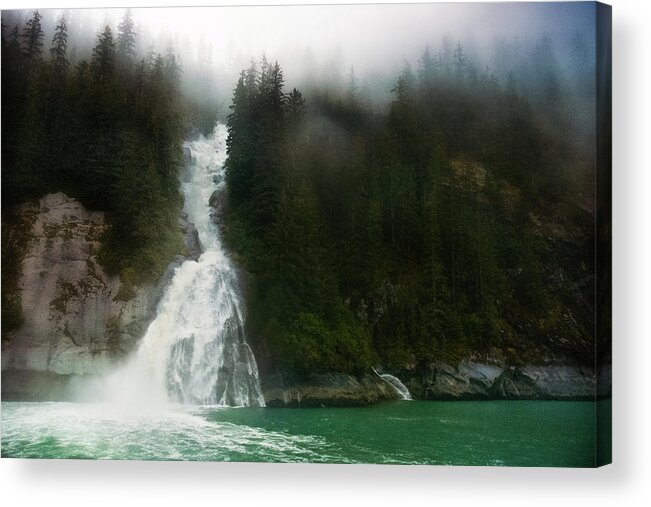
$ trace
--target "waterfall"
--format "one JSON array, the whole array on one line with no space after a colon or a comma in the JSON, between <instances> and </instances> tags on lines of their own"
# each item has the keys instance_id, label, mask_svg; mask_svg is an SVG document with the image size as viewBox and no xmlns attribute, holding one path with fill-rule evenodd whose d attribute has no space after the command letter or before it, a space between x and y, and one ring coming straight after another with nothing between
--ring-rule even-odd
<instances>
[{"instance_id":1,"label":"waterfall","mask_svg":"<svg viewBox=\"0 0 651 507\"><path fill-rule=\"evenodd\" d=\"M374 369L373 370L376 374L386 382L393 387L396 392L401 398L403 400L413 400L413 399L407 387L396 377L392 375L388 374L381 374Z\"/></svg>"},{"instance_id":2,"label":"waterfall","mask_svg":"<svg viewBox=\"0 0 651 507\"><path fill-rule=\"evenodd\" d=\"M187 143L192 155L191 163L183 178L182 189L185 199L184 210L197 229L204 252L197 261L187 260L176 270L170 283L157 308L157 315L148 328L135 355L123 369L113 374L110 383L114 398L142 403L170 402L238 406L264 406L255 358L244 337L244 307L239 288L237 272L224 251L216 222L219 217L209 203L225 189L224 164L226 157L226 128L219 123L211 136Z\"/></svg>"}]
</instances>

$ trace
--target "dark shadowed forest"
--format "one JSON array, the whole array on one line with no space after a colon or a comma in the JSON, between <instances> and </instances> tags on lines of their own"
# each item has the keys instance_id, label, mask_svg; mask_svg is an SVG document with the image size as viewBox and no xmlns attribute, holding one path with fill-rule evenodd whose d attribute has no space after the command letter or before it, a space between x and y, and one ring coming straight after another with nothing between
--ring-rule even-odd
<instances>
[{"instance_id":1,"label":"dark shadowed forest","mask_svg":"<svg viewBox=\"0 0 651 507\"><path fill-rule=\"evenodd\" d=\"M572 95L551 68L534 102L512 78L501 82L488 71L480 73L459 42L452 50L445 40L441 50L428 47L414 64L407 62L391 88L392 100L384 113L367 106L352 70L342 93L316 88L305 98L298 89L285 90L281 66L265 59L243 71L235 89L230 114L227 170L229 197L227 240L253 278L249 299L251 336L262 336L272 363L299 374L317 371L359 372L379 361L394 370L437 359L455 361L468 356L498 354L515 364L559 356L588 363L595 359L592 335L594 294L592 178L593 161L588 140L573 136ZM542 39L540 51L549 50L550 40Z\"/></svg>"}]
</instances>

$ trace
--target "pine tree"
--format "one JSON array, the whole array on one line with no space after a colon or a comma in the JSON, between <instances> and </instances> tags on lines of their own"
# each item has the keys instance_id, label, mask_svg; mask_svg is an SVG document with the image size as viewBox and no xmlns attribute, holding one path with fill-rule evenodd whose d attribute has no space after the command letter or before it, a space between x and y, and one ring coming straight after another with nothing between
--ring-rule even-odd
<instances>
[{"instance_id":1,"label":"pine tree","mask_svg":"<svg viewBox=\"0 0 651 507\"><path fill-rule=\"evenodd\" d=\"M93 57L91 62L91 66L95 79L99 81L104 81L110 77L113 71L115 54L115 46L111 29L107 24L98 37L98 43L93 50Z\"/></svg>"},{"instance_id":2,"label":"pine tree","mask_svg":"<svg viewBox=\"0 0 651 507\"><path fill-rule=\"evenodd\" d=\"M396 86L390 91L396 94L396 102L393 103L403 105L410 101L413 97L414 87L414 82L415 82L410 63L406 61L402 72L398 79Z\"/></svg>"},{"instance_id":3,"label":"pine tree","mask_svg":"<svg viewBox=\"0 0 651 507\"><path fill-rule=\"evenodd\" d=\"M421 86L428 87L432 85L435 75L436 68L434 59L432 58L429 47L428 45L425 50L421 56L418 62L419 66L418 71L418 75Z\"/></svg>"},{"instance_id":4,"label":"pine tree","mask_svg":"<svg viewBox=\"0 0 651 507\"><path fill-rule=\"evenodd\" d=\"M10 35L9 41L8 41L6 50L17 56L21 51L20 37L20 33L19 26L15 25Z\"/></svg>"},{"instance_id":5,"label":"pine tree","mask_svg":"<svg viewBox=\"0 0 651 507\"><path fill-rule=\"evenodd\" d=\"M273 222L278 203L280 183L279 181L280 141L284 132L284 114L285 96L283 92L284 80L283 73L277 61L272 67L263 57L262 67L259 80L260 86L258 107L260 116L259 121L259 130L256 134L257 150L251 188L253 207L256 218L256 225L264 227Z\"/></svg>"},{"instance_id":6,"label":"pine tree","mask_svg":"<svg viewBox=\"0 0 651 507\"><path fill-rule=\"evenodd\" d=\"M67 23L64 15L62 16L55 30L50 51L53 63L54 74L58 77L64 75L67 71L69 64L66 53L67 53L67 44L68 40Z\"/></svg>"},{"instance_id":7,"label":"pine tree","mask_svg":"<svg viewBox=\"0 0 651 507\"><path fill-rule=\"evenodd\" d=\"M30 60L40 57L43 44L43 38L44 34L42 29L41 22L42 16L37 9L35 10L32 17L27 21L22 36L26 54Z\"/></svg>"},{"instance_id":8,"label":"pine tree","mask_svg":"<svg viewBox=\"0 0 651 507\"><path fill-rule=\"evenodd\" d=\"M169 47L166 54L164 61L165 76L169 84L174 88L178 87L180 85L181 71L182 73L181 65L177 56L172 47Z\"/></svg>"},{"instance_id":9,"label":"pine tree","mask_svg":"<svg viewBox=\"0 0 651 507\"><path fill-rule=\"evenodd\" d=\"M116 50L118 58L123 62L132 62L135 57L136 37L135 24L132 17L130 9L127 9L121 21L118 25L117 32Z\"/></svg>"},{"instance_id":10,"label":"pine tree","mask_svg":"<svg viewBox=\"0 0 651 507\"><path fill-rule=\"evenodd\" d=\"M28 86L26 73L24 71L25 60L21 46L21 38L19 25L15 25L1 53L2 63L1 81L2 99L2 130L2 150L3 188L11 188L11 184L6 184L8 172L4 168L15 166L20 140L18 127L24 116L24 105ZM3 201L9 202L16 192L9 192L9 200L3 189Z\"/></svg>"},{"instance_id":11,"label":"pine tree","mask_svg":"<svg viewBox=\"0 0 651 507\"><path fill-rule=\"evenodd\" d=\"M249 87L255 86L255 80L250 71L241 73L234 91L233 99L227 123L228 134L227 145L227 152L228 156L225 166L230 201L232 205L237 206L248 198L250 191L254 157L256 147L254 125L252 118L252 103L251 99L253 92Z\"/></svg>"},{"instance_id":12,"label":"pine tree","mask_svg":"<svg viewBox=\"0 0 651 507\"><path fill-rule=\"evenodd\" d=\"M285 96L283 92L284 78L283 73L277 61L269 70L268 77L268 84L267 95L262 97L269 109L273 123L277 128L281 128L283 120L283 108L285 101Z\"/></svg>"},{"instance_id":13,"label":"pine tree","mask_svg":"<svg viewBox=\"0 0 651 507\"><path fill-rule=\"evenodd\" d=\"M354 67L351 65L349 74L347 80L347 88L346 93L349 101L353 101L356 99L358 90L358 80L355 74Z\"/></svg>"},{"instance_id":14,"label":"pine tree","mask_svg":"<svg viewBox=\"0 0 651 507\"><path fill-rule=\"evenodd\" d=\"M297 88L293 88L293 90L287 95L287 99L286 104L287 110L291 118L295 120L300 117L305 101L302 94Z\"/></svg>"},{"instance_id":15,"label":"pine tree","mask_svg":"<svg viewBox=\"0 0 651 507\"><path fill-rule=\"evenodd\" d=\"M391 90L395 95L395 100L391 103L389 115L389 121L394 135L398 141L400 146L399 150L402 156L410 160L413 158L418 137L417 126L417 117L415 105L415 79L409 62L405 62L405 65L395 87Z\"/></svg>"}]
</instances>

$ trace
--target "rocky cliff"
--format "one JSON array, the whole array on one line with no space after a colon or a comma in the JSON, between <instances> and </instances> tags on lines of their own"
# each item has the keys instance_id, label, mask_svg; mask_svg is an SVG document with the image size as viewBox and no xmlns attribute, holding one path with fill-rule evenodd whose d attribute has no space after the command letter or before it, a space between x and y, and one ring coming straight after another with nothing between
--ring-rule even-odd
<instances>
[{"instance_id":1,"label":"rocky cliff","mask_svg":"<svg viewBox=\"0 0 651 507\"><path fill-rule=\"evenodd\" d=\"M92 375L102 373L115 361L123 357L132 350L154 316L156 305L175 268L184 258L173 258L160 282L127 290L119 277L109 277L98 262L101 235L108 229L103 213L87 211L78 201L58 192L18 207L12 224L3 224L3 255L10 251L14 258L3 258L3 272L11 264L15 269L15 281L10 299L20 305L21 323L18 328L4 334L2 343L3 399L18 398L60 398L63 380L55 376ZM179 225L191 257L196 258L201 249L194 226L181 217ZM7 245L20 245L20 248L4 248Z\"/></svg>"}]
</instances>

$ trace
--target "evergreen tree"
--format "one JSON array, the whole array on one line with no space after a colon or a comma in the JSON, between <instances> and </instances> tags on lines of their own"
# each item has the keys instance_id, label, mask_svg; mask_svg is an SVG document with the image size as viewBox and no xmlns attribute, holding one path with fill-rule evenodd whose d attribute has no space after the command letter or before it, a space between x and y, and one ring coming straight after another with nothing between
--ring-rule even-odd
<instances>
[{"instance_id":1,"label":"evergreen tree","mask_svg":"<svg viewBox=\"0 0 651 507\"><path fill-rule=\"evenodd\" d=\"M227 151L228 157L225 164L226 177L228 185L229 197L232 205L237 206L246 200L250 192L251 182L255 157L256 143L256 136L253 112L253 104L255 82L254 73L250 71L242 72L235 88L230 112L227 123L228 134L227 145Z\"/></svg>"},{"instance_id":2,"label":"evergreen tree","mask_svg":"<svg viewBox=\"0 0 651 507\"><path fill-rule=\"evenodd\" d=\"M132 62L135 57L136 37L135 24L132 17L130 9L127 9L122 19L117 28L116 51L118 59L122 62Z\"/></svg>"},{"instance_id":3,"label":"evergreen tree","mask_svg":"<svg viewBox=\"0 0 651 507\"><path fill-rule=\"evenodd\" d=\"M256 135L258 146L251 183L251 193L253 204L253 211L256 218L256 225L261 228L268 226L273 220L277 209L280 187L279 174L280 140L284 131L285 111L284 107L286 98L283 91L284 81L283 73L277 62L272 66L263 57L259 80L259 94L256 103L256 108L259 114L259 129Z\"/></svg>"},{"instance_id":4,"label":"evergreen tree","mask_svg":"<svg viewBox=\"0 0 651 507\"><path fill-rule=\"evenodd\" d=\"M278 63L278 61L272 66L267 66L265 70L264 63L261 73L261 87L260 91L262 104L262 108L265 112L265 118L270 124L271 129L282 129L284 105L286 98L283 91L284 83L284 79L283 72Z\"/></svg>"},{"instance_id":5,"label":"evergreen tree","mask_svg":"<svg viewBox=\"0 0 651 507\"><path fill-rule=\"evenodd\" d=\"M109 79L112 75L114 69L115 47L112 32L108 24L98 36L98 42L93 51L93 57L91 61L91 66L95 79L101 82Z\"/></svg>"},{"instance_id":6,"label":"evergreen tree","mask_svg":"<svg viewBox=\"0 0 651 507\"><path fill-rule=\"evenodd\" d=\"M413 98L415 81L410 62L405 62L402 72L398 79L396 86L390 92L395 93L397 102L400 103L405 103Z\"/></svg>"},{"instance_id":7,"label":"evergreen tree","mask_svg":"<svg viewBox=\"0 0 651 507\"><path fill-rule=\"evenodd\" d=\"M347 82L346 92L348 100L352 102L356 99L358 91L358 80L355 74L353 66L350 66L350 71L348 75Z\"/></svg>"},{"instance_id":8,"label":"evergreen tree","mask_svg":"<svg viewBox=\"0 0 651 507\"><path fill-rule=\"evenodd\" d=\"M291 92L287 96L286 104L287 110L291 118L295 121L299 118L303 110L304 105L305 101L301 92L297 88L293 88Z\"/></svg>"},{"instance_id":9,"label":"evergreen tree","mask_svg":"<svg viewBox=\"0 0 651 507\"><path fill-rule=\"evenodd\" d=\"M182 70L180 62L178 57L173 48L170 45L168 48L165 56L164 69L167 82L172 85L173 89L177 89L180 85L180 82Z\"/></svg>"},{"instance_id":10,"label":"evergreen tree","mask_svg":"<svg viewBox=\"0 0 651 507\"><path fill-rule=\"evenodd\" d=\"M421 86L427 87L431 86L434 80L436 73L436 65L434 60L431 55L430 50L428 45L425 50L421 56L418 62L419 65L418 70L418 75Z\"/></svg>"},{"instance_id":11,"label":"evergreen tree","mask_svg":"<svg viewBox=\"0 0 651 507\"><path fill-rule=\"evenodd\" d=\"M19 143L18 132L24 104L27 85L27 76L24 70L23 54L20 41L20 26L15 25L1 54L2 60L2 151L3 167L14 167ZM6 172L3 172L3 177L6 178Z\"/></svg>"},{"instance_id":12,"label":"evergreen tree","mask_svg":"<svg viewBox=\"0 0 651 507\"><path fill-rule=\"evenodd\" d=\"M42 15L40 14L38 10L35 10L31 18L27 20L26 24L23 31L22 36L23 43L27 57L31 60L40 57L42 49L44 35L41 24Z\"/></svg>"},{"instance_id":13,"label":"evergreen tree","mask_svg":"<svg viewBox=\"0 0 651 507\"><path fill-rule=\"evenodd\" d=\"M391 103L389 115L389 120L392 132L398 142L398 152L403 161L413 163L417 156L419 138L418 125L418 117L416 111L416 101L415 78L410 64L406 62L402 72L398 79L396 86L391 90L395 95L395 100Z\"/></svg>"},{"instance_id":14,"label":"evergreen tree","mask_svg":"<svg viewBox=\"0 0 651 507\"><path fill-rule=\"evenodd\" d=\"M55 30L50 51L53 63L53 67L54 73L57 78L64 75L67 71L69 64L67 57L68 34L67 29L67 23L64 15L62 16L57 25Z\"/></svg>"},{"instance_id":15,"label":"evergreen tree","mask_svg":"<svg viewBox=\"0 0 651 507\"><path fill-rule=\"evenodd\" d=\"M19 26L15 25L11 33L6 49L7 51L16 56L20 54L21 50L20 39L20 33Z\"/></svg>"}]
</instances>

